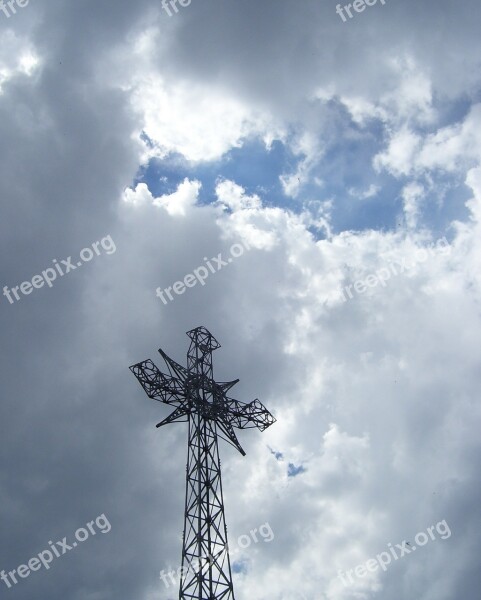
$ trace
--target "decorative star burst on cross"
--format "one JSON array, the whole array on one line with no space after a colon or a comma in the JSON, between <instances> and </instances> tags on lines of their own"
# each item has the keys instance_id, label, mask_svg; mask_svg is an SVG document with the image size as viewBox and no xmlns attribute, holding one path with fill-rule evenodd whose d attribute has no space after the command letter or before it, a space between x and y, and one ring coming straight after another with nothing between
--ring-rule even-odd
<instances>
[{"instance_id":1,"label":"decorative star burst on cross","mask_svg":"<svg viewBox=\"0 0 481 600\"><path fill-rule=\"evenodd\" d=\"M175 407L174 411L156 426L160 427L173 422L188 421L190 415L198 413L205 419L216 423L219 436L239 450L241 454L246 455L235 434L234 428L242 429L257 428L262 431L277 421L257 398L248 404L229 397L227 393L240 379L227 382L216 382L212 376L212 352L221 346L205 327L199 327L186 333L192 340L187 356L189 368L182 367L159 348L159 352L166 363L169 375L162 373L150 358L130 367L146 393L148 397Z\"/></svg>"}]
</instances>

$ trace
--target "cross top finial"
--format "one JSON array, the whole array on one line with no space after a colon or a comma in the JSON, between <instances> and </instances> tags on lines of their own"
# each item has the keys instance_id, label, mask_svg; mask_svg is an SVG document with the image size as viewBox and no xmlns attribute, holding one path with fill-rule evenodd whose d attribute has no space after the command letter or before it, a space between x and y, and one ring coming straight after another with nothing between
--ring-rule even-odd
<instances>
[{"instance_id":1,"label":"cross top finial","mask_svg":"<svg viewBox=\"0 0 481 600\"><path fill-rule=\"evenodd\" d=\"M211 352L221 347L220 343L216 339L204 326L200 326L185 333L191 338L193 344L199 348L200 348L203 353Z\"/></svg>"}]
</instances>

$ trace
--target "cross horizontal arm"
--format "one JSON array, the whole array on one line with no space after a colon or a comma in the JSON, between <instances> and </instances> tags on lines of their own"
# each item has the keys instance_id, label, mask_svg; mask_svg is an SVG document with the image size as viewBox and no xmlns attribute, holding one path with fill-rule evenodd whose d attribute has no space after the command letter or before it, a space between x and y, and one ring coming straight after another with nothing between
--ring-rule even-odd
<instances>
[{"instance_id":1,"label":"cross horizontal arm","mask_svg":"<svg viewBox=\"0 0 481 600\"><path fill-rule=\"evenodd\" d=\"M257 399L247 404L228 397L225 397L224 404L227 410L227 418L232 425L241 429L252 428L257 427L261 432L277 421L273 416L264 406L261 402Z\"/></svg>"},{"instance_id":2,"label":"cross horizontal arm","mask_svg":"<svg viewBox=\"0 0 481 600\"><path fill-rule=\"evenodd\" d=\"M163 374L151 360L147 359L130 367L129 368L136 377L146 393L148 397L172 405L180 405L185 399L184 388L182 383L176 378Z\"/></svg>"}]
</instances>

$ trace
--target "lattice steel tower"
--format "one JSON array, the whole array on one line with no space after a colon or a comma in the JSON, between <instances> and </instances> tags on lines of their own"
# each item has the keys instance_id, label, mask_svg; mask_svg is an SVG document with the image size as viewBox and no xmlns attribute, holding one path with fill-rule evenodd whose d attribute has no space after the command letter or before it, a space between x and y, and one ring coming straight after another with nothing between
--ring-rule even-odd
<instances>
[{"instance_id":1,"label":"lattice steel tower","mask_svg":"<svg viewBox=\"0 0 481 600\"><path fill-rule=\"evenodd\" d=\"M167 366L170 375L163 374L151 360L146 360L130 367L148 396L175 407L174 411L156 427L179 421L188 421L188 454L186 472L186 488L181 577L179 595L179 600L234 600L234 596L223 501L220 462L218 448L218 437L230 443L246 456L235 435L234 427L241 429L256 427L262 431L274 423L275 419L257 398L248 404L229 398L226 394L239 380L228 382L214 382L211 353L221 346L205 327L198 327L186 333L192 339L187 354L187 368L182 367L158 349Z\"/></svg>"}]
</instances>

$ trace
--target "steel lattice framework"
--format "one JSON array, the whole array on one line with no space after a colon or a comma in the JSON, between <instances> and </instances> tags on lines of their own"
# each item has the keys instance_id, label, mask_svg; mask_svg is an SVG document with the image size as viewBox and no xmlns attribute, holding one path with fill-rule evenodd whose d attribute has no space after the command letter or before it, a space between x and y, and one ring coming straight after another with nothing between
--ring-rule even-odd
<instances>
[{"instance_id":1,"label":"steel lattice framework","mask_svg":"<svg viewBox=\"0 0 481 600\"><path fill-rule=\"evenodd\" d=\"M213 377L212 352L221 346L205 327L198 327L187 332L191 340L187 355L187 368L178 364L159 349L169 371L169 375L162 373L151 360L146 360L130 367L149 398L161 401L174 407L174 411L156 427L179 421L188 421L188 454L186 472L186 488L181 577L179 595L179 600L234 600L234 596L223 501L221 470L218 447L218 437L230 443L245 457L245 453L240 444L233 429L257 428L262 432L276 421L258 399L247 404L228 397L227 393L239 380L227 382L215 382Z\"/></svg>"}]
</instances>

